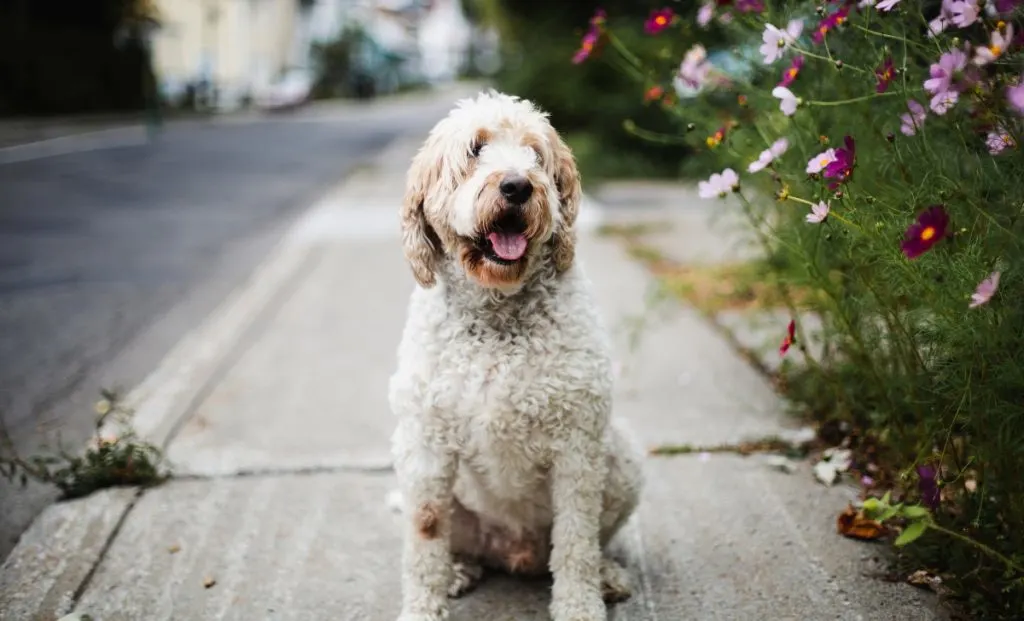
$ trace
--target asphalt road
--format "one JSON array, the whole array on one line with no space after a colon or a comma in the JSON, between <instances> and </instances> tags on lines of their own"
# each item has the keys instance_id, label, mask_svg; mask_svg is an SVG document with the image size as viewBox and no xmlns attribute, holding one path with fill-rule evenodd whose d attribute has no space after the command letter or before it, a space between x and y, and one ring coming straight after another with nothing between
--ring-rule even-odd
<instances>
[{"instance_id":1,"label":"asphalt road","mask_svg":"<svg viewBox=\"0 0 1024 621\"><path fill-rule=\"evenodd\" d=\"M20 452L29 454L58 433L68 447L82 446L92 424L92 406L102 386L131 387L143 379L186 331L204 318L259 262L289 223L320 194L393 139L406 132L423 132L447 109L451 98L434 98L349 112L318 109L270 119L170 124L155 141L0 164L0 413ZM54 497L53 491L36 485L24 490L0 481L0 560L6 557L21 532Z\"/></svg>"}]
</instances>

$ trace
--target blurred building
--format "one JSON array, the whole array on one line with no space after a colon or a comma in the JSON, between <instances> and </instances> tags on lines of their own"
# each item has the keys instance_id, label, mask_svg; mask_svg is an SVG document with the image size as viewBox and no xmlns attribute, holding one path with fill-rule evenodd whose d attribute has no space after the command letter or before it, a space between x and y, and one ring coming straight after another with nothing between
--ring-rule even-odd
<instances>
[{"instance_id":1,"label":"blurred building","mask_svg":"<svg viewBox=\"0 0 1024 621\"><path fill-rule=\"evenodd\" d=\"M374 83L374 93L392 92L410 83L453 79L464 62L474 31L462 11L461 0L155 0L161 16L161 27L153 37L154 66L166 98L175 103L191 98L221 109L230 109L245 105L283 79L300 84L314 69L310 50L313 43L325 43L337 37L345 27L358 26L365 42L358 51L357 68Z\"/></svg>"}]
</instances>

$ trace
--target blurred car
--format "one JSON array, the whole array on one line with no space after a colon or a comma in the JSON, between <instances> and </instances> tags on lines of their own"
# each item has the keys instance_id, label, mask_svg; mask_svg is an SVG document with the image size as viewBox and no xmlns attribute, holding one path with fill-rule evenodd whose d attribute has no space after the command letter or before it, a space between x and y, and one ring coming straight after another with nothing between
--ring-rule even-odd
<instances>
[{"instance_id":1,"label":"blurred car","mask_svg":"<svg viewBox=\"0 0 1024 621\"><path fill-rule=\"evenodd\" d=\"M291 109L302 105L310 100L315 78L313 72L307 68L297 67L286 70L277 81L272 82L254 96L254 103L257 107L268 110L282 110Z\"/></svg>"}]
</instances>

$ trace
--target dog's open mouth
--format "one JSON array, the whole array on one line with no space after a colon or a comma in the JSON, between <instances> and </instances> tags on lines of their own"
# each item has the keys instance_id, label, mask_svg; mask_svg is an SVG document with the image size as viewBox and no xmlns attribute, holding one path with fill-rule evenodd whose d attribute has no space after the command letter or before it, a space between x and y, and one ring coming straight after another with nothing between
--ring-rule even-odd
<instances>
[{"instance_id":1,"label":"dog's open mouth","mask_svg":"<svg viewBox=\"0 0 1024 621\"><path fill-rule=\"evenodd\" d=\"M526 223L521 214L517 212L511 212L498 220L491 226L489 231L481 237L478 243L484 255L487 259L496 263L507 265L514 264L525 256L528 245L528 240L526 234Z\"/></svg>"}]
</instances>

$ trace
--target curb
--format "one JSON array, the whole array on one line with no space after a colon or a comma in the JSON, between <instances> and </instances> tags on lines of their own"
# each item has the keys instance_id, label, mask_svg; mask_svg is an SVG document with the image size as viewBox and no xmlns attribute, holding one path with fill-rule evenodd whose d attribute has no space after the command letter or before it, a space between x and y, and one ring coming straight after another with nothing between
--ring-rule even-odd
<instances>
[{"instance_id":1,"label":"curb","mask_svg":"<svg viewBox=\"0 0 1024 621\"><path fill-rule=\"evenodd\" d=\"M272 312L289 287L297 284L316 258L318 245L309 241L308 234L311 224L328 216L330 211L337 208L337 197L362 173L359 168L393 166L400 157L411 159L409 136L398 137L314 201L289 227L261 264L200 324L181 339L148 376L125 396L124 405L134 411L132 422L139 435L165 449L180 427L225 371L252 334ZM104 490L84 498L50 505L32 521L0 568L0 621L52 620L70 613L142 491L134 487ZM397 237L398 222L396 206L394 225Z\"/></svg>"}]
</instances>

